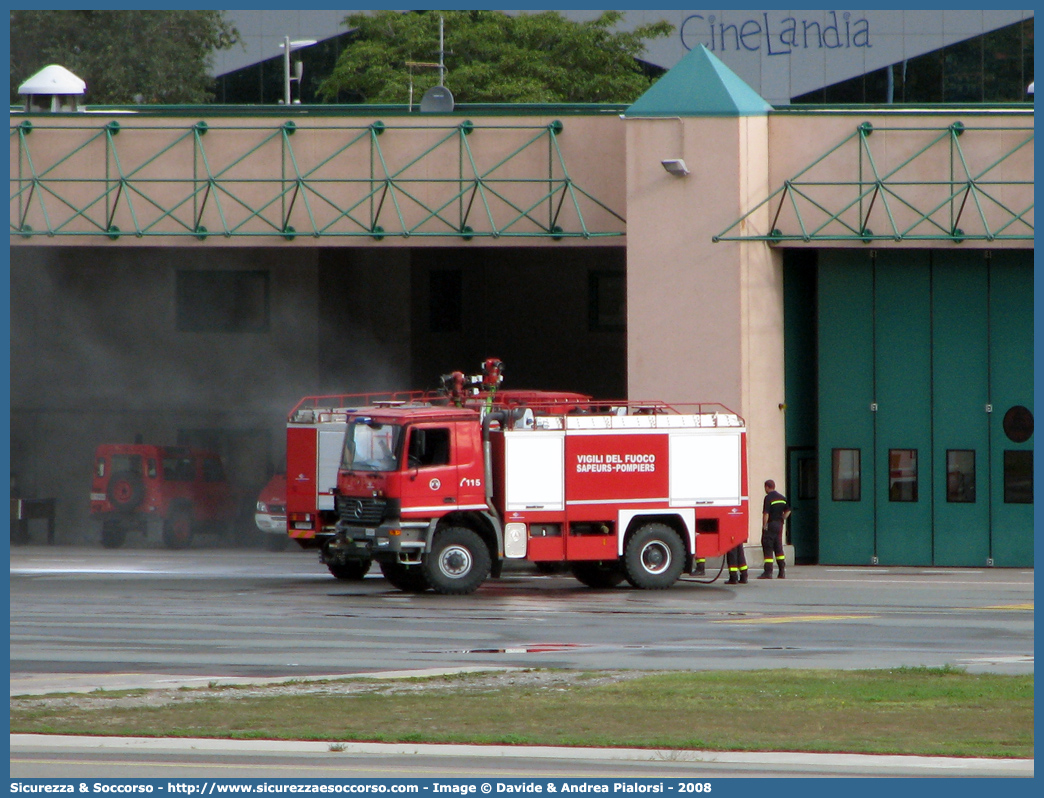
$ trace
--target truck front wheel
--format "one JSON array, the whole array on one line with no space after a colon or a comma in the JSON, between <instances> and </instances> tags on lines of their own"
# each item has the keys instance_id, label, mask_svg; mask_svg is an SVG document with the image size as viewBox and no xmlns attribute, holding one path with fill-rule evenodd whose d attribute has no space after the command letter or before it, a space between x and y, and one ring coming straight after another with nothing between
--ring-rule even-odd
<instances>
[{"instance_id":1,"label":"truck front wheel","mask_svg":"<svg viewBox=\"0 0 1044 798\"><path fill-rule=\"evenodd\" d=\"M393 587L404 592L417 593L425 592L430 586L420 565L406 565L395 562L380 562L380 569L386 581Z\"/></svg>"},{"instance_id":2,"label":"truck front wheel","mask_svg":"<svg viewBox=\"0 0 1044 798\"><path fill-rule=\"evenodd\" d=\"M473 593L490 574L492 564L489 550L478 534L464 527L449 527L436 533L431 551L425 558L423 564L424 574L432 588L438 593L459 595Z\"/></svg>"},{"instance_id":3,"label":"truck front wheel","mask_svg":"<svg viewBox=\"0 0 1044 798\"><path fill-rule=\"evenodd\" d=\"M631 537L626 546L624 560L626 579L635 587L643 589L665 589L673 585L681 574L684 567L685 551L681 538L672 528L660 523L650 523L639 528Z\"/></svg>"},{"instance_id":4,"label":"truck front wheel","mask_svg":"<svg viewBox=\"0 0 1044 798\"><path fill-rule=\"evenodd\" d=\"M348 560L342 563L326 563L330 573L339 580L348 581L358 581L363 579L370 569L372 560L366 559L364 560Z\"/></svg>"}]
</instances>

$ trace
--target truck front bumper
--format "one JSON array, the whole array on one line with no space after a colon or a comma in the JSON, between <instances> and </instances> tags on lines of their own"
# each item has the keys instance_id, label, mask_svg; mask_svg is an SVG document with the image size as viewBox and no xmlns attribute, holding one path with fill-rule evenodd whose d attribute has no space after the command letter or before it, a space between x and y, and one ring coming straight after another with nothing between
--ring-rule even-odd
<instances>
[{"instance_id":1,"label":"truck front bumper","mask_svg":"<svg viewBox=\"0 0 1044 798\"><path fill-rule=\"evenodd\" d=\"M400 524L385 523L375 528L338 525L336 534L326 548L340 556L349 559L401 560L417 557L426 549L426 527L405 527Z\"/></svg>"}]
</instances>

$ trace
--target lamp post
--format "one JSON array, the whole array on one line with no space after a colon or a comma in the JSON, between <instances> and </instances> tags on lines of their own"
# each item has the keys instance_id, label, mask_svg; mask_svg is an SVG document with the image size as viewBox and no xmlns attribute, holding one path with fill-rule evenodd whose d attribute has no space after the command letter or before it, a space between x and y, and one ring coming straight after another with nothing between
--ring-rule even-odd
<instances>
[{"instance_id":1,"label":"lamp post","mask_svg":"<svg viewBox=\"0 0 1044 798\"><path fill-rule=\"evenodd\" d=\"M317 40L311 39L297 40L291 41L289 37L285 36L283 41L280 45L284 51L284 102L287 106L291 104L291 80L296 79L299 83L304 70L299 70L299 74L293 78L291 76L290 63L290 54L292 50L296 50L316 44Z\"/></svg>"}]
</instances>

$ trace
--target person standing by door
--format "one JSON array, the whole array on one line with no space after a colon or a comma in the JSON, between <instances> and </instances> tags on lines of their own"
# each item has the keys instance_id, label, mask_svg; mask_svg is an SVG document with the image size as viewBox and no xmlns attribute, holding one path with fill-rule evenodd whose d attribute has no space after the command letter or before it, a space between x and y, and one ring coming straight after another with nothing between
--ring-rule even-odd
<instances>
[{"instance_id":1,"label":"person standing by door","mask_svg":"<svg viewBox=\"0 0 1044 798\"><path fill-rule=\"evenodd\" d=\"M757 579L772 579L774 559L778 569L778 578L785 579L785 557L783 545L783 535L784 523L791 513L791 509L785 496L775 490L775 482L769 478L764 484L766 495L763 505L762 544L764 560L764 571Z\"/></svg>"}]
</instances>

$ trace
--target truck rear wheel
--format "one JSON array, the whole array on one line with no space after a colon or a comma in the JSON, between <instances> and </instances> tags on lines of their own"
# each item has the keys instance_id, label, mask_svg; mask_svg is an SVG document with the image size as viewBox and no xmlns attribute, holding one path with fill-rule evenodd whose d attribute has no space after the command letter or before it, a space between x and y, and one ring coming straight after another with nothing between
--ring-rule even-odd
<instances>
[{"instance_id":1,"label":"truck rear wheel","mask_svg":"<svg viewBox=\"0 0 1044 798\"><path fill-rule=\"evenodd\" d=\"M420 564L411 566L395 562L381 562L380 567L382 574L387 582L395 588L405 592L420 593L428 590L430 586Z\"/></svg>"},{"instance_id":2,"label":"truck rear wheel","mask_svg":"<svg viewBox=\"0 0 1044 798\"><path fill-rule=\"evenodd\" d=\"M432 588L438 593L460 595L474 592L490 574L492 564L489 550L476 532L463 527L448 527L436 533L431 552L424 558L423 571Z\"/></svg>"},{"instance_id":3,"label":"truck rear wheel","mask_svg":"<svg viewBox=\"0 0 1044 798\"><path fill-rule=\"evenodd\" d=\"M103 522L101 529L101 543L104 548L111 549L119 548L124 545L126 538L126 528L118 521L109 520Z\"/></svg>"},{"instance_id":4,"label":"truck rear wheel","mask_svg":"<svg viewBox=\"0 0 1044 798\"><path fill-rule=\"evenodd\" d=\"M626 579L635 587L643 589L665 589L673 585L680 576L684 567L685 551L681 538L673 529L662 523L650 523L639 528L631 537L626 545L624 561Z\"/></svg>"},{"instance_id":5,"label":"truck rear wheel","mask_svg":"<svg viewBox=\"0 0 1044 798\"><path fill-rule=\"evenodd\" d=\"M170 549L179 550L188 548L191 544L193 537L193 518L191 510L185 507L180 507L173 510L169 516L164 522L162 537L165 546Z\"/></svg>"},{"instance_id":6,"label":"truck rear wheel","mask_svg":"<svg viewBox=\"0 0 1044 798\"><path fill-rule=\"evenodd\" d=\"M624 570L619 563L595 562L577 562L572 564L571 569L573 576L587 587L600 589L617 587L625 578Z\"/></svg>"},{"instance_id":7,"label":"truck rear wheel","mask_svg":"<svg viewBox=\"0 0 1044 798\"><path fill-rule=\"evenodd\" d=\"M328 570L335 577L340 580L347 581L358 581L363 579L370 569L371 565L371 560L367 559L365 560L349 560L343 563L327 563Z\"/></svg>"}]
</instances>

